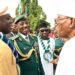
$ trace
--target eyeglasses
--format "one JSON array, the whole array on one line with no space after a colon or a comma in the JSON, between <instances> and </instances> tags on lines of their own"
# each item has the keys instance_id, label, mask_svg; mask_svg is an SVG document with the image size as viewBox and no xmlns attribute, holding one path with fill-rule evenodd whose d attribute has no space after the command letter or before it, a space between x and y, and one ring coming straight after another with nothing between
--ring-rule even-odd
<instances>
[{"instance_id":1,"label":"eyeglasses","mask_svg":"<svg viewBox=\"0 0 75 75\"><path fill-rule=\"evenodd\" d=\"M43 32L45 31L46 32L50 31L47 29L43 29L39 31Z\"/></svg>"}]
</instances>

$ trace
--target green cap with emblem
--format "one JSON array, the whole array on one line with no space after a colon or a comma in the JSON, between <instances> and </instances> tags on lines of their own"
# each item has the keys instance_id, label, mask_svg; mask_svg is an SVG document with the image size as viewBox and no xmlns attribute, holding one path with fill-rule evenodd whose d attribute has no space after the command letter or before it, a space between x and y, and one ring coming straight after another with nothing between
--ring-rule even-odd
<instances>
[{"instance_id":1,"label":"green cap with emblem","mask_svg":"<svg viewBox=\"0 0 75 75\"><path fill-rule=\"evenodd\" d=\"M16 25L19 21L24 20L27 18L25 14L22 15L18 16L17 16L14 21L14 22Z\"/></svg>"}]
</instances>

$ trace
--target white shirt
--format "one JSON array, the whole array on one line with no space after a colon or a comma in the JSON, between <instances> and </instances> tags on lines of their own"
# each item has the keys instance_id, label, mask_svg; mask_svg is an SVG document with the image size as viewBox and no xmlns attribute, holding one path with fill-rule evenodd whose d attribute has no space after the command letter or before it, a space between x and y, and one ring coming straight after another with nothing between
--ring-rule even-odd
<instances>
[{"instance_id":1,"label":"white shirt","mask_svg":"<svg viewBox=\"0 0 75 75\"><path fill-rule=\"evenodd\" d=\"M59 59L57 66L55 75L75 75L75 37L65 43L60 54Z\"/></svg>"},{"instance_id":2,"label":"white shirt","mask_svg":"<svg viewBox=\"0 0 75 75\"><path fill-rule=\"evenodd\" d=\"M25 39L27 37L29 36L27 35L25 35L21 33L19 34Z\"/></svg>"},{"instance_id":3,"label":"white shirt","mask_svg":"<svg viewBox=\"0 0 75 75\"><path fill-rule=\"evenodd\" d=\"M46 75L53 75L53 64L52 63L48 63L43 57L43 55L44 51L40 41L38 37L39 47L40 56L43 67L45 74ZM55 44L54 39L50 38L50 44L51 50L55 51L54 50L55 48ZM43 40L43 41L45 45L46 47L47 45L47 40Z\"/></svg>"}]
</instances>

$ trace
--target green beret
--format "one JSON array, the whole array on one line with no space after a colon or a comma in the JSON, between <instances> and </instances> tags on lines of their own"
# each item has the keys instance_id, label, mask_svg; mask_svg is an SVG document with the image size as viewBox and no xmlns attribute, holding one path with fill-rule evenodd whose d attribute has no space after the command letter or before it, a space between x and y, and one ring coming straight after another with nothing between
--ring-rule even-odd
<instances>
[{"instance_id":1,"label":"green beret","mask_svg":"<svg viewBox=\"0 0 75 75\"><path fill-rule=\"evenodd\" d=\"M24 19L26 19L25 15L19 15L21 16L17 16L14 21L14 23L18 23L20 21Z\"/></svg>"},{"instance_id":2,"label":"green beret","mask_svg":"<svg viewBox=\"0 0 75 75\"><path fill-rule=\"evenodd\" d=\"M62 39L56 38L55 39L55 50L58 50L62 48L64 44L64 41Z\"/></svg>"}]
</instances>

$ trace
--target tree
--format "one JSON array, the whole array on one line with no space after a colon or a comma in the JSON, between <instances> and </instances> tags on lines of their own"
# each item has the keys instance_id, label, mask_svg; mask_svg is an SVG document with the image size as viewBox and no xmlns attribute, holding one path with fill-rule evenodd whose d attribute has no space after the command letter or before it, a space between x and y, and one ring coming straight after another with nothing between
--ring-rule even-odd
<instances>
[{"instance_id":1,"label":"tree","mask_svg":"<svg viewBox=\"0 0 75 75\"><path fill-rule=\"evenodd\" d=\"M33 30L34 32L36 30L40 23L40 20L45 20L46 19L46 15L43 11L41 7L41 6L38 5L38 0L21 0L20 3L17 8L16 13L17 17L19 15L25 14L28 18L30 26Z\"/></svg>"}]
</instances>

